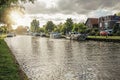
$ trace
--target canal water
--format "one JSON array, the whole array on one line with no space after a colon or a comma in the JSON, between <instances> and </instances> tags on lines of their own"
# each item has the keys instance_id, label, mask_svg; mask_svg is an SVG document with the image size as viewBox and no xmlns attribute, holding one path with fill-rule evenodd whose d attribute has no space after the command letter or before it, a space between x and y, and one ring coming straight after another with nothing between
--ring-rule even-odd
<instances>
[{"instance_id":1,"label":"canal water","mask_svg":"<svg viewBox=\"0 0 120 80\"><path fill-rule=\"evenodd\" d=\"M29 78L31 80L120 80L120 43L106 42L86 41L76 42L78 41L73 41L62 39L54 39L37 37L25 36L18 36L16 37L10 38L6 38L5 40L15 56L19 63L21 68L23 69Z\"/></svg>"}]
</instances>

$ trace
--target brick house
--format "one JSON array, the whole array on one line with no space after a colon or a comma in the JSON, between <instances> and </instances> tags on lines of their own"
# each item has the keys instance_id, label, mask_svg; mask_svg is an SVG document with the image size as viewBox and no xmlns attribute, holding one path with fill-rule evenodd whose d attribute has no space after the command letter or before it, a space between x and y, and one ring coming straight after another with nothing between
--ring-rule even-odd
<instances>
[{"instance_id":1,"label":"brick house","mask_svg":"<svg viewBox=\"0 0 120 80\"><path fill-rule=\"evenodd\" d=\"M109 33L110 34L112 34L113 30L113 27L118 23L116 22L120 22L120 16L114 15L107 15L109 16L104 16L97 18L88 18L85 24L87 26L89 27L87 28L96 28L94 27L99 28L100 31L105 31Z\"/></svg>"},{"instance_id":2,"label":"brick house","mask_svg":"<svg viewBox=\"0 0 120 80\"><path fill-rule=\"evenodd\" d=\"M99 25L98 20L98 18L88 18L85 24L88 28L98 28L99 27L98 23Z\"/></svg>"},{"instance_id":3,"label":"brick house","mask_svg":"<svg viewBox=\"0 0 120 80\"><path fill-rule=\"evenodd\" d=\"M120 21L120 16L113 15L109 15L109 16L100 17L98 21L99 22L99 26L100 30L106 30L113 29L113 28L116 23L116 22Z\"/></svg>"}]
</instances>

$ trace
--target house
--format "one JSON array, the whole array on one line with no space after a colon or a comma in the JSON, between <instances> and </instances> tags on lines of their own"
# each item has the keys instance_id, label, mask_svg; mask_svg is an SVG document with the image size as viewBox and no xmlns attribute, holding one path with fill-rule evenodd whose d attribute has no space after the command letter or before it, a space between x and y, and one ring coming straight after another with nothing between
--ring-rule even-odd
<instances>
[{"instance_id":1,"label":"house","mask_svg":"<svg viewBox=\"0 0 120 80\"><path fill-rule=\"evenodd\" d=\"M99 28L100 32L103 31L104 31L110 34L110 36L113 32L113 27L117 24L118 24L119 21L120 23L120 16L114 15L107 15L109 16L104 16L97 18L88 18L85 24L87 26L89 27L87 28Z\"/></svg>"},{"instance_id":2,"label":"house","mask_svg":"<svg viewBox=\"0 0 120 80\"><path fill-rule=\"evenodd\" d=\"M85 24L88 28L98 28L99 26L98 27L99 22L98 24L98 18L88 18Z\"/></svg>"},{"instance_id":3,"label":"house","mask_svg":"<svg viewBox=\"0 0 120 80\"><path fill-rule=\"evenodd\" d=\"M109 15L109 16L100 17L98 21L99 23L99 27L101 31L105 30L109 30L113 29L113 28L116 23L116 22L120 21L120 16L113 15Z\"/></svg>"}]
</instances>

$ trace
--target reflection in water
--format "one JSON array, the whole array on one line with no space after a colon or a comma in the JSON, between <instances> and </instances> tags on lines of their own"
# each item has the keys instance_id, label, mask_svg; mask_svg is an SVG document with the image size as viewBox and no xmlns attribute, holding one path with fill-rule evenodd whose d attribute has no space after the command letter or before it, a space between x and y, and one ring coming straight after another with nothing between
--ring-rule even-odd
<instances>
[{"instance_id":1,"label":"reflection in water","mask_svg":"<svg viewBox=\"0 0 120 80\"><path fill-rule=\"evenodd\" d=\"M35 80L120 80L120 53L119 55L120 49L120 43L104 42L86 41L82 42L72 41L61 39L55 39L43 38L27 36L16 36L18 37L11 38L7 38L6 41L10 48L13 52L21 67L26 73L30 79Z\"/></svg>"}]
</instances>

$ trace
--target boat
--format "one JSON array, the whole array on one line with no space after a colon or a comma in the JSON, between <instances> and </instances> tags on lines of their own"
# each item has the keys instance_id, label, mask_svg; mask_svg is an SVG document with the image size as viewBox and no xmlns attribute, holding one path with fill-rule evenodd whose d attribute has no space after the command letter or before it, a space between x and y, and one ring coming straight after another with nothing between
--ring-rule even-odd
<instances>
[{"instance_id":1,"label":"boat","mask_svg":"<svg viewBox=\"0 0 120 80\"><path fill-rule=\"evenodd\" d=\"M61 33L53 32L51 33L50 34L50 38L57 39L61 38L61 36L62 38Z\"/></svg>"},{"instance_id":2,"label":"boat","mask_svg":"<svg viewBox=\"0 0 120 80\"><path fill-rule=\"evenodd\" d=\"M8 32L7 37L15 37L17 35L14 33L9 33Z\"/></svg>"},{"instance_id":3,"label":"boat","mask_svg":"<svg viewBox=\"0 0 120 80\"><path fill-rule=\"evenodd\" d=\"M40 36L42 37L46 37L46 34L45 33L41 33Z\"/></svg>"},{"instance_id":4,"label":"boat","mask_svg":"<svg viewBox=\"0 0 120 80\"><path fill-rule=\"evenodd\" d=\"M81 41L82 40L86 40L87 36L86 34L75 33L71 33L65 37L67 38L65 39L76 40Z\"/></svg>"},{"instance_id":5,"label":"boat","mask_svg":"<svg viewBox=\"0 0 120 80\"><path fill-rule=\"evenodd\" d=\"M32 33L32 36L40 36L40 33Z\"/></svg>"}]
</instances>

